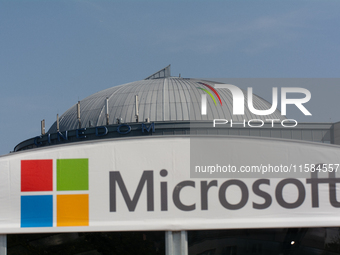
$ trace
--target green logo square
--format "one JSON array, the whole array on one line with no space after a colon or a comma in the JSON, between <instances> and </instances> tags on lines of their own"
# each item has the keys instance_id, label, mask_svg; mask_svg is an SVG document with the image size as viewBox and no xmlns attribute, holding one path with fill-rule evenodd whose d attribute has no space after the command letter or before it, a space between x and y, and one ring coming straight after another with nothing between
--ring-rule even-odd
<instances>
[{"instance_id":1,"label":"green logo square","mask_svg":"<svg viewBox=\"0 0 340 255\"><path fill-rule=\"evenodd\" d=\"M88 159L57 159L57 191L62 191L83 190L88 190Z\"/></svg>"}]
</instances>

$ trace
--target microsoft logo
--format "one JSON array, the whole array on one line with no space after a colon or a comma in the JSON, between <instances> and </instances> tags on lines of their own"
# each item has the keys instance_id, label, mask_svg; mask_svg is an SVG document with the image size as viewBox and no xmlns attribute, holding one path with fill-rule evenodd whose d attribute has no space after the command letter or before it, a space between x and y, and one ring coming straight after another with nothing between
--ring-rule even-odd
<instances>
[{"instance_id":1,"label":"microsoft logo","mask_svg":"<svg viewBox=\"0 0 340 255\"><path fill-rule=\"evenodd\" d=\"M78 191L89 191L88 176L88 159L56 159L56 175L53 175L53 159L45 159L43 160L21 160L21 227L53 227L53 214L56 214L56 223L57 227L70 226L89 226L89 194L74 194ZM56 176L56 192L53 193L53 176ZM56 207L53 211L53 196L56 196Z\"/></svg>"}]
</instances>

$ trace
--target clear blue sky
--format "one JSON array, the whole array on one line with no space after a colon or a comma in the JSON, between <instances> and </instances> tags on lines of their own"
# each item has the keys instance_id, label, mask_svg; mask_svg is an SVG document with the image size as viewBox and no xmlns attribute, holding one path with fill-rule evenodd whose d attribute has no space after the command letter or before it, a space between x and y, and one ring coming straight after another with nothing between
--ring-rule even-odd
<instances>
[{"instance_id":1,"label":"clear blue sky","mask_svg":"<svg viewBox=\"0 0 340 255\"><path fill-rule=\"evenodd\" d=\"M340 77L340 32L340 1L334 1L169 1L131 1L4 1L0 1L0 114L1 118L0 133L0 155L8 153L20 142L40 134L40 121L45 118L47 129L53 124L57 113L61 114L78 101L98 91L117 85L142 79L169 64L172 64L172 74L177 76L180 72L183 77L239 78L254 77L289 78L294 77L323 78ZM334 86L334 91L327 91L330 97L336 98L340 93ZM328 94L323 94L324 111L328 111L327 101ZM333 102L332 108L339 106L339 102ZM339 121L340 117L334 116L333 121ZM331 117L327 116L320 121L326 121ZM317 93L326 92L319 88Z\"/></svg>"}]
</instances>

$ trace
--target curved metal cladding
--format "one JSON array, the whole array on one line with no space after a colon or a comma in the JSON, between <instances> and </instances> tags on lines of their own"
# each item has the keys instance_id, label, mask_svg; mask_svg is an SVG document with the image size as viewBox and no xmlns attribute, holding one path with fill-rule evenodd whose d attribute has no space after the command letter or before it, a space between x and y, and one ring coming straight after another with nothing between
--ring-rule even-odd
<instances>
[{"instance_id":1,"label":"curved metal cladding","mask_svg":"<svg viewBox=\"0 0 340 255\"><path fill-rule=\"evenodd\" d=\"M98 92L80 101L81 121L83 128L94 126L99 126L106 125L106 98L108 98L109 122L111 124L116 123L116 118L122 118L124 123L135 122L135 95L138 95L139 121L144 121L147 117L151 121L188 121L216 119L231 119L235 121L240 121L254 119L260 119L265 121L267 119L285 119L277 109L272 115L262 116L255 115L247 108L247 96L244 90L245 104L245 111L244 115L232 115L232 104L233 100L231 92L227 89L217 89L221 99L222 106L215 95L217 104L208 96L207 111L209 115L201 115L201 94L205 94L205 91L197 88L198 87L205 88L200 82L213 86L216 82L182 78L176 77L169 77L167 78L151 79L138 81L117 86ZM70 130L78 128L77 112L77 105L74 105L63 114L60 118L60 131ZM253 99L253 106L259 110L265 110L270 108L272 104L254 94ZM51 127L48 132L53 133L57 132L56 121Z\"/></svg>"}]
</instances>

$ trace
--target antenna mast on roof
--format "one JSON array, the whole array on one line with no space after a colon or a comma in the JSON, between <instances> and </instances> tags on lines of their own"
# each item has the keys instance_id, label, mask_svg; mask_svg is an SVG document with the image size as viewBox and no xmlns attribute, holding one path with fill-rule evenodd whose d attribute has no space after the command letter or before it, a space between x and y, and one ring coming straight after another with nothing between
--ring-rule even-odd
<instances>
[{"instance_id":1,"label":"antenna mast on roof","mask_svg":"<svg viewBox=\"0 0 340 255\"><path fill-rule=\"evenodd\" d=\"M41 135L45 135L45 120L44 118L41 122Z\"/></svg>"},{"instance_id":2,"label":"antenna mast on roof","mask_svg":"<svg viewBox=\"0 0 340 255\"><path fill-rule=\"evenodd\" d=\"M57 126L57 132L59 132L60 126L59 118L59 114L57 114L57 118L56 122Z\"/></svg>"},{"instance_id":3,"label":"antenna mast on roof","mask_svg":"<svg viewBox=\"0 0 340 255\"><path fill-rule=\"evenodd\" d=\"M145 80L161 78L166 78L171 76L171 72L170 67L172 65L168 65L168 66L147 77L146 79L145 77Z\"/></svg>"},{"instance_id":4,"label":"antenna mast on roof","mask_svg":"<svg viewBox=\"0 0 340 255\"><path fill-rule=\"evenodd\" d=\"M108 101L108 96L106 99L106 125L109 125L109 116Z\"/></svg>"},{"instance_id":5,"label":"antenna mast on roof","mask_svg":"<svg viewBox=\"0 0 340 255\"><path fill-rule=\"evenodd\" d=\"M81 128L81 124L80 111L80 101L78 101L77 108L77 117L79 125L79 130Z\"/></svg>"},{"instance_id":6,"label":"antenna mast on roof","mask_svg":"<svg viewBox=\"0 0 340 255\"><path fill-rule=\"evenodd\" d=\"M135 114L136 122L140 121L139 120L139 116L138 105L138 95L135 95Z\"/></svg>"}]
</instances>

